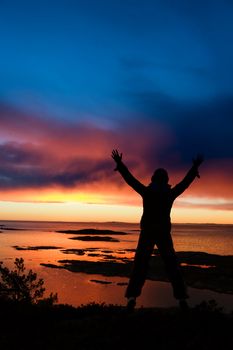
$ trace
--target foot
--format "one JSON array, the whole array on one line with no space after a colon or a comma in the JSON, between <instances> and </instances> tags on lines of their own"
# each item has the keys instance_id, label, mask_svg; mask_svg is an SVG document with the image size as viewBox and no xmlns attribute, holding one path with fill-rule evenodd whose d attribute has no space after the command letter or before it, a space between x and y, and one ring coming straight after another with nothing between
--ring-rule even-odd
<instances>
[{"instance_id":1,"label":"foot","mask_svg":"<svg viewBox=\"0 0 233 350\"><path fill-rule=\"evenodd\" d=\"M127 306L127 310L129 311L133 311L136 305L136 299L135 297L131 297L129 298L128 299Z\"/></svg>"}]
</instances>

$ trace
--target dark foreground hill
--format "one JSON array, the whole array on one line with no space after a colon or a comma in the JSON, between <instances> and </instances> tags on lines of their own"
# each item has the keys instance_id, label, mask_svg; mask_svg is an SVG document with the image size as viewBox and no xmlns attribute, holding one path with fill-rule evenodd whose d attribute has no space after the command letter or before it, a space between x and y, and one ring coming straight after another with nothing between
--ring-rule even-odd
<instances>
[{"instance_id":1,"label":"dark foreground hill","mask_svg":"<svg viewBox=\"0 0 233 350\"><path fill-rule=\"evenodd\" d=\"M123 307L114 305L107 305L91 304L76 308L68 305L57 305L53 306L45 305L28 305L17 303L1 302L0 307L1 312L0 323L0 350L40 349L47 350L64 349L87 350L110 349L114 350L149 349L175 349L204 350L222 349L227 350L233 348L233 315L225 314L213 303L203 303L192 309L187 313L183 313L177 308L162 309L158 308L142 308L130 313Z\"/></svg>"}]
</instances>

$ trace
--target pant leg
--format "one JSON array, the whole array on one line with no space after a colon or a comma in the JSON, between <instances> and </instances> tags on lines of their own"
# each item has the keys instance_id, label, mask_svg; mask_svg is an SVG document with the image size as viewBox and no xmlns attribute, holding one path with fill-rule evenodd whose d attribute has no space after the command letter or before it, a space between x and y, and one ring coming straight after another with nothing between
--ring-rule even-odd
<instances>
[{"instance_id":1,"label":"pant leg","mask_svg":"<svg viewBox=\"0 0 233 350\"><path fill-rule=\"evenodd\" d=\"M132 297L138 297L141 293L141 291L146 279L149 263L150 258L154 247L154 243L152 239L150 239L149 235L143 231L141 231L136 251L132 270L129 282L126 291L125 295L127 298Z\"/></svg>"},{"instance_id":2,"label":"pant leg","mask_svg":"<svg viewBox=\"0 0 233 350\"><path fill-rule=\"evenodd\" d=\"M173 288L173 293L175 298L178 299L184 299L188 298L186 286L181 272L179 263L174 249L173 244L172 238L170 234L165 234L162 239L157 240L156 244L157 246L162 259L163 259L168 276Z\"/></svg>"}]
</instances>

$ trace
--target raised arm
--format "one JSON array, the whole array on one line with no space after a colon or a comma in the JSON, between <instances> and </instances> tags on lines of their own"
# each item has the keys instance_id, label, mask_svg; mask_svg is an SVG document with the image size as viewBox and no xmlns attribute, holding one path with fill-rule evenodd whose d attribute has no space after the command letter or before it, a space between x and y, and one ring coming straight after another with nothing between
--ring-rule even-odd
<instances>
[{"instance_id":1,"label":"raised arm","mask_svg":"<svg viewBox=\"0 0 233 350\"><path fill-rule=\"evenodd\" d=\"M112 157L116 163L116 167L114 170L119 172L127 184L130 186L137 192L141 195L143 195L144 192L146 187L137 180L131 173L125 165L122 160L122 153L119 154L118 150L116 149L112 151Z\"/></svg>"},{"instance_id":2,"label":"raised arm","mask_svg":"<svg viewBox=\"0 0 233 350\"><path fill-rule=\"evenodd\" d=\"M202 155L198 155L194 158L193 159L193 164L192 166L182 181L175 186L172 190L174 197L175 198L184 192L190 185L194 180L196 177L200 178L199 172L198 169L200 165L203 161L204 160Z\"/></svg>"}]
</instances>

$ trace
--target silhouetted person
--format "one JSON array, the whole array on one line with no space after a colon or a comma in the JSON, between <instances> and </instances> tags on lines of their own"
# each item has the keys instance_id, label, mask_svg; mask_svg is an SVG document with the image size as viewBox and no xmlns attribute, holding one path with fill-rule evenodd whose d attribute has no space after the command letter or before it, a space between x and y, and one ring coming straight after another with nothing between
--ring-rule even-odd
<instances>
[{"instance_id":1,"label":"silhouetted person","mask_svg":"<svg viewBox=\"0 0 233 350\"><path fill-rule=\"evenodd\" d=\"M156 169L151 178L151 183L146 187L133 176L122 161L122 154L118 154L118 150L112 150L112 157L115 161L117 165L115 170L119 171L121 175L129 186L142 196L143 202L143 213L140 224L141 230L134 260L133 268L125 296L129 299L127 305L128 309L133 309L136 304L136 299L140 294L146 279L150 257L153 251L155 244L165 264L165 266L168 276L173 288L174 297L178 300L181 308L189 308L186 300L188 297L185 284L182 276L173 245L171 234L171 223L170 214L173 203L176 198L186 190L196 177L199 177L198 168L204 159L199 154L193 161L193 165L182 181L172 188L168 183L169 179L167 171L162 168Z\"/></svg>"}]
</instances>

